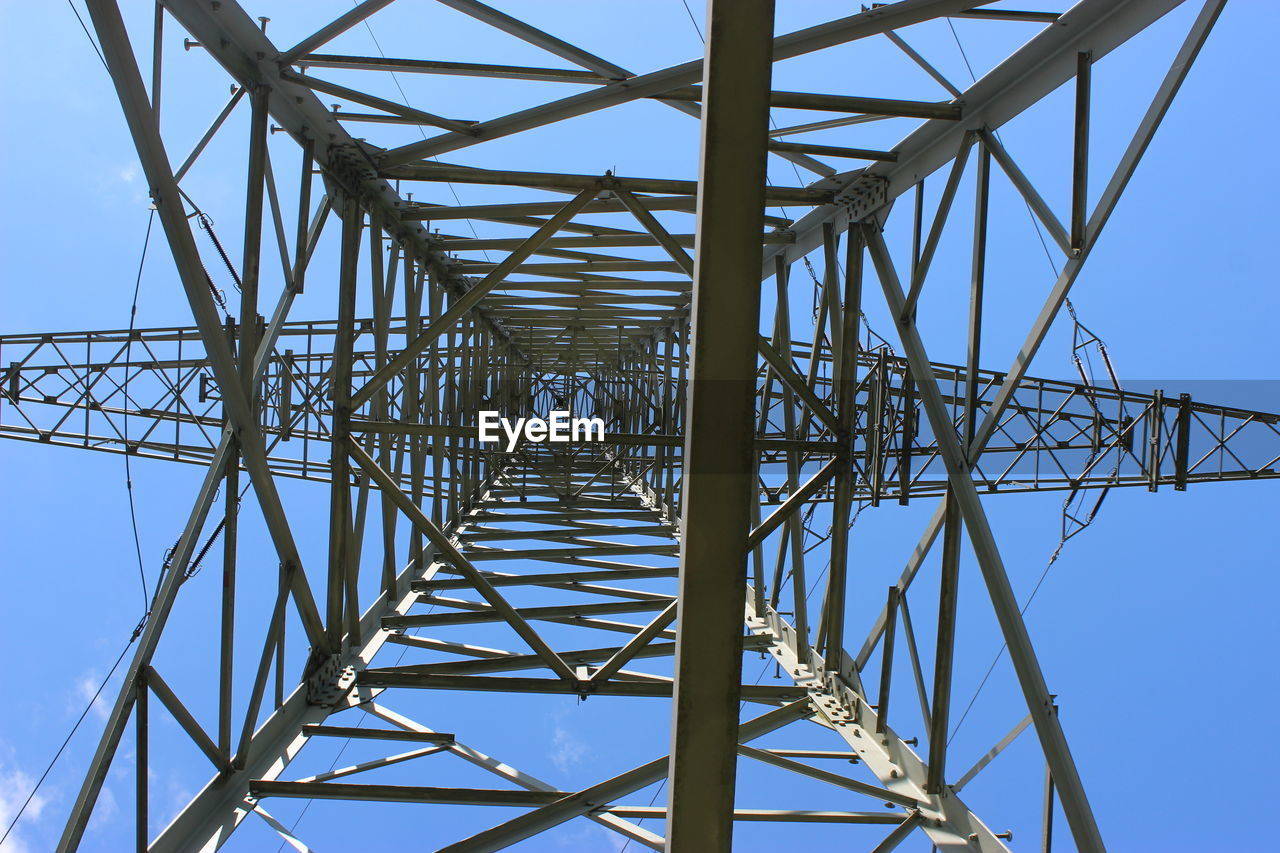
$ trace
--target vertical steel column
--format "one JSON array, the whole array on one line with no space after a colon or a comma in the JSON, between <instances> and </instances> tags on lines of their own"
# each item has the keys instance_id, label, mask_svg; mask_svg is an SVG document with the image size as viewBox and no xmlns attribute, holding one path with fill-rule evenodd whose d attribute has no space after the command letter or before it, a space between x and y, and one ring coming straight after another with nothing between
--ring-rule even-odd
<instances>
[{"instance_id":1,"label":"vertical steel column","mask_svg":"<svg viewBox=\"0 0 1280 853\"><path fill-rule=\"evenodd\" d=\"M1073 150L1071 234L1071 249L1077 253L1083 251L1086 235L1089 139L1092 53L1083 50L1077 56Z\"/></svg>"},{"instance_id":2,"label":"vertical steel column","mask_svg":"<svg viewBox=\"0 0 1280 853\"><path fill-rule=\"evenodd\" d=\"M1185 491L1187 484L1192 409L1191 408L1192 400L1190 394L1180 394L1175 429L1175 491Z\"/></svg>"},{"instance_id":3,"label":"vertical steel column","mask_svg":"<svg viewBox=\"0 0 1280 853\"><path fill-rule=\"evenodd\" d=\"M421 331L421 317L423 289L426 285L426 278L416 259L411 253L407 242L403 246L404 270L405 339L410 340ZM425 421L422 409L422 386L421 357L413 361L406 373L404 401L400 416L404 423L421 423ZM411 435L406 440L410 471L411 487L415 504L422 509L424 503L426 442L423 436ZM420 560L423 547L422 533L412 528L409 534L409 559Z\"/></svg>"},{"instance_id":4,"label":"vertical steel column","mask_svg":"<svg viewBox=\"0 0 1280 853\"><path fill-rule=\"evenodd\" d=\"M331 460L332 482L330 512L330 545L326 616L326 629L330 645L333 649L339 648L343 625L343 597L349 559L348 542L351 536L350 466L348 452L352 362L355 331L356 285L357 267L362 228L362 212L358 197L347 193L342 200L342 232L339 277L339 303L333 363L332 390L333 421L331 440Z\"/></svg>"},{"instance_id":5,"label":"vertical steel column","mask_svg":"<svg viewBox=\"0 0 1280 853\"><path fill-rule=\"evenodd\" d=\"M836 381L837 455L839 462L835 473L830 550L831 557L826 604L825 662L828 671L839 672L842 663L849 527L852 512L854 481L852 445L855 421L857 313L860 309L862 269L862 237L857 229L850 229L844 300L845 304L841 317L842 338L848 343L838 351L839 357L833 369ZM834 266L835 253L832 240L828 239L827 261ZM839 301L833 298L831 308L833 319L840 308Z\"/></svg>"},{"instance_id":6,"label":"vertical steel column","mask_svg":"<svg viewBox=\"0 0 1280 853\"><path fill-rule=\"evenodd\" d=\"M962 518L953 491L949 488L944 503L944 537L939 595L939 610L929 740L929 762L926 792L932 795L940 793L945 783L945 772L954 653L954 644L957 609L958 574L962 526Z\"/></svg>"},{"instance_id":7,"label":"vertical steel column","mask_svg":"<svg viewBox=\"0 0 1280 853\"><path fill-rule=\"evenodd\" d=\"M475 411L473 404L474 388L474 315L469 312L459 320L460 326L458 349L458 382L455 399L456 403L455 413L465 415ZM460 484L459 495L459 512L465 512L471 501L472 479L472 467L470 457L470 440L464 436L459 436L457 440L457 472Z\"/></svg>"},{"instance_id":8,"label":"vertical steel column","mask_svg":"<svg viewBox=\"0 0 1280 853\"><path fill-rule=\"evenodd\" d=\"M688 423L686 407L688 402L688 366L690 362L691 323L687 317L680 323L680 355L677 380L677 391L674 410L676 419L675 429L678 433L684 431ZM681 468L679 492L676 497L676 505L671 509L678 515L682 516L685 490L683 476L684 456L683 447L679 464Z\"/></svg>"},{"instance_id":9,"label":"vertical steel column","mask_svg":"<svg viewBox=\"0 0 1280 853\"><path fill-rule=\"evenodd\" d=\"M823 226L823 256L824 264L823 287L823 296L828 307L827 316L832 354L833 368L837 370L840 363L844 337L844 326L840 311L841 305L839 293L837 253L838 239L833 222L825 222Z\"/></svg>"},{"instance_id":10,"label":"vertical steel column","mask_svg":"<svg viewBox=\"0 0 1280 853\"><path fill-rule=\"evenodd\" d=\"M459 373L456 342L458 329L457 324L442 333L446 340L443 380L443 417L445 423L454 423L458 412L457 397L458 393ZM448 508L451 512L460 512L459 490L460 482L458 447L461 438L450 434L447 438L448 470ZM455 301L453 293L447 293L447 304L450 309ZM459 322L464 323L467 315L463 315ZM433 323L437 320L433 316Z\"/></svg>"},{"instance_id":11,"label":"vertical steel column","mask_svg":"<svg viewBox=\"0 0 1280 853\"><path fill-rule=\"evenodd\" d=\"M932 427L947 470L949 485L948 504L955 498L970 539L1043 750L1054 771L1063 807L1080 851L1106 850L1064 735L1055 715L1049 714L1049 694L992 531L970 473L969 465L936 380L924 381L929 375L929 359L910 314L905 311L905 295L877 225L868 222L863 228L888 306L895 317L906 357L919 379L918 389L923 407Z\"/></svg>"},{"instance_id":12,"label":"vertical steel column","mask_svg":"<svg viewBox=\"0 0 1280 853\"><path fill-rule=\"evenodd\" d=\"M267 141L270 89L259 85L250 91L251 109L242 265L241 278L239 372L245 395L251 410L256 413L258 407L253 379L255 358L260 332L258 321L258 297L265 183L266 179Z\"/></svg>"},{"instance_id":13,"label":"vertical steel column","mask_svg":"<svg viewBox=\"0 0 1280 853\"><path fill-rule=\"evenodd\" d=\"M239 474L239 463L235 442L231 439L230 458L226 466L225 483L225 507L223 539L224 550L221 601L221 626L220 630L218 744L220 751L229 756L231 751L235 606L238 532Z\"/></svg>"},{"instance_id":14,"label":"vertical steel column","mask_svg":"<svg viewBox=\"0 0 1280 853\"><path fill-rule=\"evenodd\" d=\"M1045 775L1045 785L1044 790L1041 841L1041 853L1051 853L1052 848L1053 824L1055 800L1053 776L1051 767L1046 762Z\"/></svg>"},{"instance_id":15,"label":"vertical steel column","mask_svg":"<svg viewBox=\"0 0 1280 853\"><path fill-rule=\"evenodd\" d=\"M443 525L444 492L443 475L445 438L439 434L431 438L432 462L432 522L438 526ZM429 352L427 384L428 388L427 401L429 421L432 425L442 424L439 358L440 353L439 336L430 343ZM431 322L435 322L443 312L443 293L438 277L438 266L427 260L427 281L429 313ZM412 336L405 339L412 340Z\"/></svg>"},{"instance_id":16,"label":"vertical steel column","mask_svg":"<svg viewBox=\"0 0 1280 853\"><path fill-rule=\"evenodd\" d=\"M807 666L811 663L811 645L807 604L807 583L804 562L803 525L799 510L788 515L784 523L776 565L774 587L769 601L775 609L779 609L784 575L783 570L788 548L791 566L793 605L793 623L800 641L796 644L800 664ZM792 349L789 304L789 266L782 255L775 257L775 277L776 297L774 346L779 352L790 353ZM785 382L779 382L784 430L788 436L798 437L794 394ZM789 448L786 452L787 477L791 490L801 486L801 470L800 451Z\"/></svg>"},{"instance_id":17,"label":"vertical steel column","mask_svg":"<svg viewBox=\"0 0 1280 853\"><path fill-rule=\"evenodd\" d=\"M981 363L980 356L989 202L989 182L991 155L985 143L979 141L975 180L976 184L974 226L971 274L971 291L967 347L967 356L965 382L964 447L969 448L973 441L976 431L976 418L978 391L978 369Z\"/></svg>"},{"instance_id":18,"label":"vertical steel column","mask_svg":"<svg viewBox=\"0 0 1280 853\"><path fill-rule=\"evenodd\" d=\"M921 258L923 226L924 192L925 179L921 178L915 185L914 201L913 230L911 257L911 281L915 280L919 263Z\"/></svg>"},{"instance_id":19,"label":"vertical steel column","mask_svg":"<svg viewBox=\"0 0 1280 853\"><path fill-rule=\"evenodd\" d=\"M302 142L301 173L299 189L298 210L293 271L293 292L297 295L303 292L306 268L309 260L311 239L307 219L310 209L313 161L315 141L308 135Z\"/></svg>"},{"instance_id":20,"label":"vertical steel column","mask_svg":"<svg viewBox=\"0 0 1280 853\"><path fill-rule=\"evenodd\" d=\"M389 258L384 266L383 249L384 236L380 211L374 206L369 213L371 282L373 293L375 361L378 370L388 361L388 340L399 255L397 242L391 242L388 250ZM398 511L387 495L380 495L382 545L381 584L389 599L393 597L396 575L395 536ZM378 389L372 401L373 416L380 420L389 420L391 397L389 384ZM393 471L392 436L384 435L377 439L379 464L387 471ZM412 371L407 371L400 391L401 407L410 394L408 388L413 376ZM396 469L397 480L401 471ZM409 264L406 256L406 270Z\"/></svg>"},{"instance_id":21,"label":"vertical steel column","mask_svg":"<svg viewBox=\"0 0 1280 853\"><path fill-rule=\"evenodd\" d=\"M146 853L149 840L148 826L149 786L149 759L148 752L149 740L148 729L149 723L145 669L138 674L136 685L137 694L134 717L136 735L135 752L135 825L136 847L138 853Z\"/></svg>"},{"instance_id":22,"label":"vertical steel column","mask_svg":"<svg viewBox=\"0 0 1280 853\"><path fill-rule=\"evenodd\" d=\"M672 434L672 425L671 408L673 404L673 375L671 370L675 345L675 331L671 328L663 330L663 357L661 365L662 385L661 405L662 406L660 432L664 434ZM661 446L656 449L656 490L663 504L669 506L672 498L670 491L670 478L668 473L672 464L674 453L667 447Z\"/></svg>"},{"instance_id":23,"label":"vertical steel column","mask_svg":"<svg viewBox=\"0 0 1280 853\"><path fill-rule=\"evenodd\" d=\"M162 3L156 0L154 7L152 51L152 70L150 98L156 125L158 130L160 125L162 84L164 9Z\"/></svg>"},{"instance_id":24,"label":"vertical steel column","mask_svg":"<svg viewBox=\"0 0 1280 853\"><path fill-rule=\"evenodd\" d=\"M898 605L901 594L898 586L889 586L886 607L886 625L883 637L883 650L879 689L877 695L877 712L876 729L877 733L883 734L887 729L896 632L896 624Z\"/></svg>"},{"instance_id":25,"label":"vertical steel column","mask_svg":"<svg viewBox=\"0 0 1280 853\"><path fill-rule=\"evenodd\" d=\"M772 64L773 0L710 0L708 12L693 301L692 388L688 399L679 595L681 616L676 639L673 731L667 823L668 852L724 853L731 848L738 727L750 503L758 498L753 478L755 380L759 318L766 149Z\"/></svg>"}]
</instances>

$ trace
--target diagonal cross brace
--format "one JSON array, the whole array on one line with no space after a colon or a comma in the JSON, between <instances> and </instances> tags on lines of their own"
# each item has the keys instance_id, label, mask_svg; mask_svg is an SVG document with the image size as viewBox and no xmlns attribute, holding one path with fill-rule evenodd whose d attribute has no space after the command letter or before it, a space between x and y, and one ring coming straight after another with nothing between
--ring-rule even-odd
<instances>
[{"instance_id":1,"label":"diagonal cross brace","mask_svg":"<svg viewBox=\"0 0 1280 853\"><path fill-rule=\"evenodd\" d=\"M322 651L328 651L320 618L302 567L302 563L268 465L264 440L240 381L237 368L208 289L205 273L182 205L181 192L175 180L144 87L120 13L113 0L93 0L88 7L167 238L210 363L221 390L229 422L235 432L242 458L258 495L264 518L282 562L299 570L293 573L292 592L301 621L313 646Z\"/></svg>"},{"instance_id":2,"label":"diagonal cross brace","mask_svg":"<svg viewBox=\"0 0 1280 853\"><path fill-rule=\"evenodd\" d=\"M441 530L407 497L402 493L394 480L355 442L348 446L349 455L370 476L380 489L440 551L442 558L460 571L472 584L484 599L496 610L546 663L559 677L576 682L576 674L492 585L488 579L456 548L448 536Z\"/></svg>"},{"instance_id":3,"label":"diagonal cross brace","mask_svg":"<svg viewBox=\"0 0 1280 853\"><path fill-rule=\"evenodd\" d=\"M1078 847L1088 853L1101 853L1105 848L1057 715L1053 713L1050 695L983 507L970 473L967 459L936 382L929 373L928 358L913 320L903 315L905 296L878 226L864 225L863 230L885 297L897 325L906 356L917 379L917 390L934 432L946 469L954 498L963 517L1017 675L1060 794L1060 798Z\"/></svg>"},{"instance_id":4,"label":"diagonal cross brace","mask_svg":"<svg viewBox=\"0 0 1280 853\"><path fill-rule=\"evenodd\" d=\"M583 190L501 262L482 280L454 302L441 316L433 320L423 332L406 345L404 349L377 371L351 398L352 411L356 410L365 403L394 376L411 362L464 315L473 308L491 291L594 198L598 190L589 188Z\"/></svg>"}]
</instances>

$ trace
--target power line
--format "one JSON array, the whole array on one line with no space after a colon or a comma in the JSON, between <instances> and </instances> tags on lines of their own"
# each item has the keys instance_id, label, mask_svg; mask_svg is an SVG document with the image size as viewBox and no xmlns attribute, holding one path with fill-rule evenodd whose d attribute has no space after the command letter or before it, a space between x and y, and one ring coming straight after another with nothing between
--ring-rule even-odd
<instances>
[{"instance_id":1,"label":"power line","mask_svg":"<svg viewBox=\"0 0 1280 853\"><path fill-rule=\"evenodd\" d=\"M68 0L68 4L71 8L94 51L97 55L104 68L110 73L109 68L102 53L79 12L72 0Z\"/></svg>"},{"instance_id":2,"label":"power line","mask_svg":"<svg viewBox=\"0 0 1280 853\"><path fill-rule=\"evenodd\" d=\"M681 0L692 24L700 39L705 45L705 39L701 30L688 4L687 0Z\"/></svg>"},{"instance_id":3,"label":"power line","mask_svg":"<svg viewBox=\"0 0 1280 853\"><path fill-rule=\"evenodd\" d=\"M127 493L131 524L140 579L142 587L144 612L148 609L150 600L141 548L138 520L133 492L131 465L131 455L128 443L128 422L131 349L136 320L141 280L156 210L153 205L150 212L136 276L129 322L129 332L125 348L125 375L123 385L123 392L125 403L122 419L125 450L124 456Z\"/></svg>"},{"instance_id":4,"label":"power line","mask_svg":"<svg viewBox=\"0 0 1280 853\"><path fill-rule=\"evenodd\" d=\"M128 650L141 632L141 628L145 625L146 617L144 616L115 662L81 713L68 734L7 827L0 839L0 845L3 845L33 799L89 712L116 671Z\"/></svg>"},{"instance_id":5,"label":"power line","mask_svg":"<svg viewBox=\"0 0 1280 853\"><path fill-rule=\"evenodd\" d=\"M149 596L142 557L136 513L133 499L129 456L127 442L128 374L128 363L136 314L141 278L154 219L155 210L153 206L149 218L136 277L129 325L130 335L126 343L124 392L126 413L124 432L125 444L126 482L135 547L144 599L144 614L117 658L74 723L71 729L0 837L0 847L6 841L34 798L88 714L117 670L131 646L140 635L149 617ZM104 68L108 70L105 60L74 3L67 1Z\"/></svg>"},{"instance_id":6,"label":"power line","mask_svg":"<svg viewBox=\"0 0 1280 853\"><path fill-rule=\"evenodd\" d=\"M387 69L406 106L412 106L403 88L395 71ZM386 60L386 55L382 48L367 19L363 23L381 57ZM462 203L453 182L445 182L459 207L461 207ZM468 218L467 223L474 237L479 238L473 221ZM417 129L425 141L427 136L421 125L417 125ZM491 261L487 250L481 251L487 262ZM354 7L358 6L357 0L352 0ZM438 157L434 156L430 159L438 161Z\"/></svg>"},{"instance_id":7,"label":"power line","mask_svg":"<svg viewBox=\"0 0 1280 853\"><path fill-rule=\"evenodd\" d=\"M1032 590L1018 612L1025 615L1069 539L1089 526L1095 518L1107 491L1103 488L1102 493L1085 519L1081 521L1070 514L1071 504L1077 493L1073 490L1063 504L1061 538ZM1091 343L1079 344L1079 333L1082 328L1089 333L1093 342L1098 345L1114 384L1119 385L1107 359L1105 345L1099 337L1079 322L1074 305L1069 298L1063 298L1074 325L1073 336L1072 357L1076 364L1080 364L1078 350ZM972 709L1007 648L1007 642L1003 642L946 741L949 746ZM1048 263L1056 278L1061 275L1050 251L1042 228L1029 203L1024 197L1023 201ZM947 22L972 81L976 83L976 74L952 21L948 17ZM1068 520L1076 521L1076 528L1068 531ZM998 131L993 131L996 140L1003 144ZM1081 376L1087 380L1092 378Z\"/></svg>"}]
</instances>

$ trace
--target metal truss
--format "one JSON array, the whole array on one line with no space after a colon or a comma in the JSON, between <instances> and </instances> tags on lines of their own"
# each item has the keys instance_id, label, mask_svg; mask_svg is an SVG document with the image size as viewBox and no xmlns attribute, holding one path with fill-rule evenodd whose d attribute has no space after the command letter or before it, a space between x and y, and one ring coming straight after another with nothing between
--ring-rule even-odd
<instances>
[{"instance_id":1,"label":"metal truss","mask_svg":"<svg viewBox=\"0 0 1280 853\"><path fill-rule=\"evenodd\" d=\"M1108 385L1023 377L1001 413L973 477L984 491L1012 492L1169 485L1280 477L1280 420L1268 413L1195 402L1187 395L1143 394ZM195 328L0 336L0 352L11 360L0 376L8 409L0 409L0 435L10 438L205 465L215 454L225 423L220 392ZM853 460L855 497L871 503L945 494L946 484L938 449L907 362L881 343L857 353ZM334 323L284 323L259 385L259 427L269 440L269 463L275 475L328 482ZM610 415L605 442L662 469L659 480L678 476L680 435L649 416L638 425L626 419L660 396L677 363L665 346L684 332L680 318L634 342L637 364L618 370L539 376L524 393L530 411L545 412L561 407ZM815 365L810 349L793 343L789 360L769 342L756 381L761 504L779 504L800 485L789 480L784 467L790 453L801 450L801 464L830 461L837 445L831 351L824 346ZM457 358L440 352L420 359L415 397L427 411L426 422L408 426L403 385L395 382L382 420L368 403L352 416L369 449L379 436L419 435L453 463L475 450L477 429L458 423L463 419ZM963 366L931 363L931 378L941 387L955 430L965 430L968 380ZM356 382L372 377L379 363L374 318L356 320L351 372ZM975 383L974 420L980 423L990 411L1004 375L979 369ZM790 393L781 373L792 378L813 374L808 402ZM829 477L804 494L809 501L830 501L833 496ZM405 318L389 318L386 336L405 336ZM407 489L411 474L402 469L396 479ZM530 294L523 303L532 311L539 301Z\"/></svg>"},{"instance_id":2,"label":"metal truss","mask_svg":"<svg viewBox=\"0 0 1280 853\"><path fill-rule=\"evenodd\" d=\"M1205 1L1102 193L1088 192L1091 67L1174 8L1178 0L1083 0L1060 12L1021 12L966 0L901 0L775 38L772 1L710 2L706 58L638 75L476 0L439 2L559 58L558 68L320 52L391 2L367 0L288 47L232 0L162 0L155 32L172 19L233 80L233 95L191 153L172 158L160 131L163 58L156 39L149 92L114 0L86 2L194 318L194 326L0 337L0 437L203 465L208 473L171 557L58 850L76 850L131 720L135 725L138 850L217 850L245 820L260 819L298 851L312 848L268 810L274 798L500 807L519 811L439 850L499 850L581 817L651 850L727 851L734 821L848 825L850 845L886 852L918 832L940 851L1001 851L1007 844L961 800L962 789L1026 728L1037 737L1049 777L1044 850L1057 800L1077 850L1105 849L980 498L1014 492L1171 486L1278 477L1280 416L1176 396L1029 376L1030 365L1225 2ZM672 752L575 791L481 752L485 731L439 732L409 708L417 695L567 693L591 702L669 702ZM550 173L516 157L504 170L438 162L494 141L639 100L654 101L703 123L700 178ZM1026 719L963 774L947 750L962 538L967 535L1025 700ZM1062 265L1008 370L980 365L991 182L1004 179L1018 192ZM241 300L222 313L181 182L234 109L250 111L244 237L238 266L218 244ZM166 624L212 525L223 537L217 706L191 709L159 671ZM941 90L909 101L867 89L836 93L773 91L773 63L865 39L889 39ZM563 83L570 95L483 121L452 119L356 86L361 71ZM1065 84L1074 88L1070 211L1061 219L1001 142L998 130ZM156 838L148 838L147 744L156 699L212 764L214 777ZM970 87L958 88L908 43L914 26L949 17L1023 28L1031 37ZM251 489L279 561L272 610L247 673L234 654L238 598L239 496ZM901 573L851 559L849 533L857 507L942 497ZM602 443L482 445L474 421L481 408L517 418L561 409L606 420ZM304 566L275 479L328 483L326 564ZM970 296L965 364L931 361L915 318L955 280ZM782 808L741 779L763 764L832 789L847 808ZM313 738L384 742L385 756L305 776L293 762ZM958 275L933 263L969 172L973 182L971 265ZM855 654L844 609L859 574L893 580L882 612ZM910 125L892 149L791 140L887 119ZM910 615L909 597L940 534L936 629ZM793 341L792 280L816 258L813 336ZM503 188L510 200L472 205L413 202L443 183ZM870 333L861 315L880 290L895 324L897 348ZM303 286L332 300L333 320L290 320ZM765 177L770 153L817 177L806 185L772 186ZM774 660L785 682L743 683L743 654ZM298 143L301 167L270 160L274 128ZM837 118L769 129L774 110L821 111ZM491 788L458 781L457 761L492 774ZM904 684L916 695L920 719L899 710ZM337 264L314 260L328 228ZM911 670L893 669L897 643L908 648ZM942 170L942 192L927 196L924 179ZM668 805L640 802L663 783ZM662 835L637 822L665 818Z\"/></svg>"}]
</instances>

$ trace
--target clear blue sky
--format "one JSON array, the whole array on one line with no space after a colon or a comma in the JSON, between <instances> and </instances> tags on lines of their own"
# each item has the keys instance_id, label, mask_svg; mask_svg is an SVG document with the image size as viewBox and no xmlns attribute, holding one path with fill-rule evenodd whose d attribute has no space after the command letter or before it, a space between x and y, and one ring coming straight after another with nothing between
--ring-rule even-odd
<instances>
[{"instance_id":1,"label":"clear blue sky","mask_svg":"<svg viewBox=\"0 0 1280 853\"><path fill-rule=\"evenodd\" d=\"M1255 805L1279 797L1280 738L1274 735L1277 574L1275 519L1280 513L1280 482L1112 492L1095 526L1069 544L1026 617L1106 839L1117 851L1267 850L1273 843ZM1212 380L1277 379L1279 288L1274 262L1277 116L1266 107L1280 7L1260 0L1231 0L1073 293L1082 320L1106 339L1121 377L1157 381L1171 394L1195 380L1197 398L1213 402ZM6 203L0 211L0 255L6 260L0 334L125 327L149 204L132 145L106 75L67 4L0 2L0 70L8 94L0 118ZM9 651L10 700L0 707L0 824L8 818L57 747L139 618L141 601L120 456L0 442L0 571L5 579L0 644ZM566 697L535 697L519 709L521 732L482 696L463 695L431 708L438 729L477 732L472 742L570 789L665 752L666 703L591 707L590 716ZM525 3L496 4L637 72L699 56L701 45L681 1ZM593 116L528 138L544 169L696 176L696 124L653 104L636 104L616 114L652 118L652 137L627 136L613 112ZM984 366L1004 371L1052 278L1029 224L1004 182L996 182L997 232L1005 248L992 256ZM1095 70L1094 175L1106 176L1195 11L1190 2ZM437 58L556 65L558 61L436 5L403 1L370 21L387 55L422 55L421 38L440 39ZM966 800L998 830L1015 829L1015 850L1035 844L1041 772L1028 734L966 792ZM227 96L226 79L200 51L182 52L182 33L170 20L164 127L176 157L185 152ZM1020 598L1030 590L1057 541L1059 495L992 497L986 504ZM184 522L202 472L194 467L135 461L135 491L149 583ZM207 569L186 588L157 665L190 696L208 695L216 572ZM853 535L869 598L851 604L851 623L878 606L932 507L869 509ZM1064 211L1063 167L1070 150L1066 89L1003 133L1010 151ZM93 711L3 853L49 850L69 808L104 718ZM205 782L209 766L170 720L154 724L153 820L160 825ZM238 112L189 187L235 244L243 199L238 157L247 114ZM886 43L838 49L779 67L775 87L849 94L893 52ZM971 570L961 593L961 643L954 695L966 702L999 645L985 595ZM1001 662L956 743L975 758L1022 717L1008 661ZM164 243L155 238L142 283L139 326L185 324L189 316ZM111 772L85 851L123 850L131 840L132 760ZM461 77L413 80L418 107L480 120L511 109L496 87L482 101ZM280 486L308 563L321 563L327 527L327 488L288 481ZM966 299L958 289L921 313L933 358L960 362L964 344L953 317ZM302 17L291 2L250 3L252 13L268 15L277 44L289 43L348 6L335 0ZM431 839L456 838L490 814L445 807L397 807L387 827L428 819ZM970 79L949 30L940 26L912 31L911 40L958 85ZM857 4L779 0L779 32L847 13ZM979 74L1010 46L969 21L956 28ZM595 829L573 824L519 850L610 849ZM1059 323L1040 354L1034 374L1069 377L1070 328ZM275 561L254 511L249 511L241 554L249 568L274 573ZM325 850L350 849L353 827L311 816L298 830ZM298 320L333 316L329 282L308 290L291 315ZM150 42L150 3L124 4L136 45ZM501 163L517 142L480 146L457 161L483 166ZM252 820L230 850L275 849L267 830ZM367 30L355 29L333 45L334 52L375 52ZM773 833L750 824L738 837L741 850L764 850ZM967 237L958 228L944 241L939 268L958 260ZM302 804L276 801L268 808L290 823ZM495 197L483 187L458 187L466 204ZM1275 392L1261 398L1239 403L1280 412ZM772 180L792 184L791 168L775 159ZM328 767L334 748L307 756L307 766ZM294 163L291 142L272 141L281 162ZM868 311L878 331L891 328L881 309ZM250 621L270 603L243 610ZM529 83L534 99L553 93Z\"/></svg>"}]
</instances>

